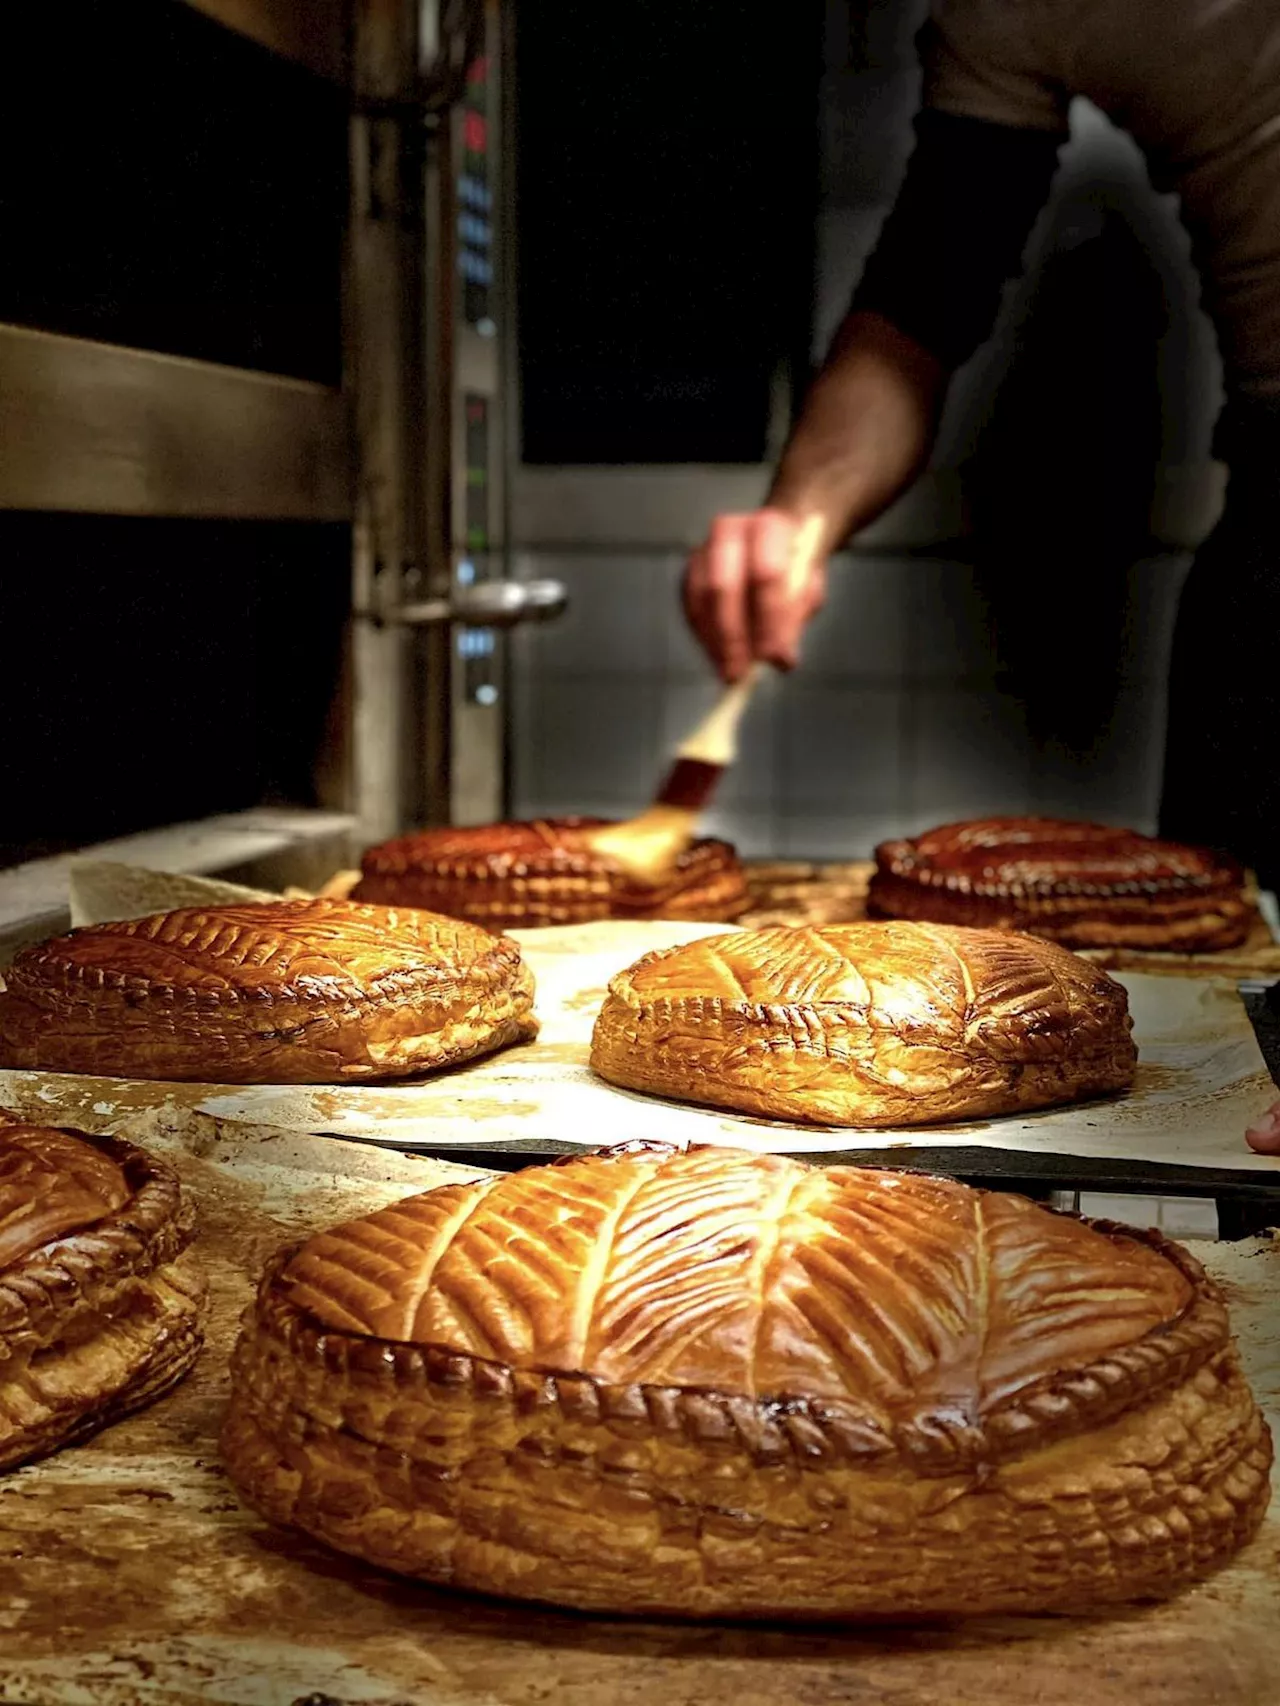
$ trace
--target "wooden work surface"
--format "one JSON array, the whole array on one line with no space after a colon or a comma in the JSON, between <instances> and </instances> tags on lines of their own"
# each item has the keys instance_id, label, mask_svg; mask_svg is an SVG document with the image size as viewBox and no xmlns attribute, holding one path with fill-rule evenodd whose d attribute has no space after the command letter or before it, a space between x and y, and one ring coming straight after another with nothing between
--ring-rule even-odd
<instances>
[{"instance_id":1,"label":"wooden work surface","mask_svg":"<svg viewBox=\"0 0 1280 1706\"><path fill-rule=\"evenodd\" d=\"M458 1167L336 1141L227 1127L186 1115L166 1134L154 1113L132 1121L130 1135L172 1155L198 1198L213 1300L206 1349L186 1383L146 1413L0 1481L0 1701L36 1706L303 1706L510 1706L836 1706L1076 1706L1083 1696L1091 1706L1258 1706L1280 1695L1280 1500L1259 1537L1222 1573L1174 1601L1090 1620L1004 1618L881 1632L637 1623L508 1605L437 1591L382 1574L267 1525L241 1506L218 1461L216 1434L225 1399L228 1352L257 1267L278 1240L463 1174ZM1197 1246L1197 1252L1227 1286L1250 1377L1275 1431L1280 1425L1280 1247L1259 1243Z\"/></svg>"}]
</instances>

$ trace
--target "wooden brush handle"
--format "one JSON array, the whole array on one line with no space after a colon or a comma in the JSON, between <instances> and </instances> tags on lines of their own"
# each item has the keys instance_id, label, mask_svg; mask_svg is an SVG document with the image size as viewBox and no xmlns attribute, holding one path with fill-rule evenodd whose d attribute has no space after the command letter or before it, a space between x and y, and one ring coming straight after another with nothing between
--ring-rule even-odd
<instances>
[{"instance_id":1,"label":"wooden brush handle","mask_svg":"<svg viewBox=\"0 0 1280 1706\"><path fill-rule=\"evenodd\" d=\"M707 716L676 750L675 757L721 767L731 764L736 757L738 728L752 694L764 675L766 666L756 662L739 681L726 688ZM824 522L822 515L815 514L807 517L800 527L793 542L788 565L789 588L794 591L809 573L821 539Z\"/></svg>"},{"instance_id":2,"label":"wooden brush handle","mask_svg":"<svg viewBox=\"0 0 1280 1706\"><path fill-rule=\"evenodd\" d=\"M764 673L764 666L756 662L741 679L724 690L706 717L676 749L676 757L720 767L730 764L736 755L738 729L751 695Z\"/></svg>"}]
</instances>

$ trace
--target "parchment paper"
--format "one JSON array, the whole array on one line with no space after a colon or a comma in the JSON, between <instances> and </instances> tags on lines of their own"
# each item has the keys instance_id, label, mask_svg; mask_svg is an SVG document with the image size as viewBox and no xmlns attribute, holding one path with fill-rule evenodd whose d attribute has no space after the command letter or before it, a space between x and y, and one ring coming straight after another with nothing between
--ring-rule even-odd
<instances>
[{"instance_id":1,"label":"parchment paper","mask_svg":"<svg viewBox=\"0 0 1280 1706\"><path fill-rule=\"evenodd\" d=\"M1242 1002L1230 982L1116 973L1129 992L1141 1064L1133 1090L1121 1097L1015 1118L901 1130L796 1127L619 1091L596 1078L587 1066L591 1029L611 976L650 949L722 932L726 926L614 922L515 933L535 975L541 1031L538 1041L428 1080L400 1086L334 1088L262 1087L211 1089L183 1101L219 1118L289 1129L328 1132L398 1145L429 1147L566 1143L590 1147L639 1136L811 1153L900 1145L956 1146L977 1144L1014 1150L1280 1173L1280 1160L1249 1151L1242 1132L1276 1096Z\"/></svg>"}]
</instances>

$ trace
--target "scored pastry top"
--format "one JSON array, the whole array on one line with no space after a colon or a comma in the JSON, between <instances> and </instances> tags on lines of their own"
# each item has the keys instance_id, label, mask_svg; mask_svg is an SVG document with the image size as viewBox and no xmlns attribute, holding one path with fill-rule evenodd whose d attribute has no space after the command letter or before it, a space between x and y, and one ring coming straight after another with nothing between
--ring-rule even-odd
<instances>
[{"instance_id":1,"label":"scored pastry top","mask_svg":"<svg viewBox=\"0 0 1280 1706\"><path fill-rule=\"evenodd\" d=\"M610 820L590 817L564 817L473 826L436 828L407 834L367 849L361 861L365 879L428 871L434 875L506 878L542 873L583 874L616 870L615 861L592 846L592 833L609 826ZM714 856L730 861L736 857L727 843L700 837L683 850L672 867L678 875Z\"/></svg>"},{"instance_id":2,"label":"scored pastry top","mask_svg":"<svg viewBox=\"0 0 1280 1706\"><path fill-rule=\"evenodd\" d=\"M1141 1378L1158 1382L1161 1358L1186 1352L1176 1329L1200 1307L1199 1337L1224 1338L1226 1318L1197 1265L1157 1240L1055 1214L1026 1201L934 1177L847 1166L816 1168L777 1155L635 1143L615 1150L431 1191L312 1238L269 1271L262 1293L321 1332L441 1349L512 1368L586 1377L610 1385L692 1389L736 1402L846 1401L883 1434L907 1425L973 1429L1019 1396L1118 1357L1115 1385L1126 1384L1125 1355L1141 1345Z\"/></svg>"},{"instance_id":3,"label":"scored pastry top","mask_svg":"<svg viewBox=\"0 0 1280 1706\"><path fill-rule=\"evenodd\" d=\"M801 928L783 926L719 935L647 955L612 981L610 996L647 1011L665 1002L740 1012L749 1017L790 1023L797 1009L829 1014L839 1024L861 1023L875 1031L898 1032L916 1048L932 1036L954 1050L1022 1050L1037 1058L1061 1051L1081 1030L1129 1025L1125 989L1101 970L1061 947L1037 938L955 926L890 921Z\"/></svg>"},{"instance_id":4,"label":"scored pastry top","mask_svg":"<svg viewBox=\"0 0 1280 1706\"><path fill-rule=\"evenodd\" d=\"M121 1164L110 1155L61 1129L0 1123L0 1268L9 1268L45 1243L93 1226L124 1206L133 1194Z\"/></svg>"},{"instance_id":5,"label":"scored pastry top","mask_svg":"<svg viewBox=\"0 0 1280 1706\"><path fill-rule=\"evenodd\" d=\"M12 1353L30 1334L43 1332L92 1289L148 1274L174 1259L189 1244L194 1230L194 1211L174 1171L163 1161L123 1139L28 1124L0 1114L0 1339Z\"/></svg>"},{"instance_id":6,"label":"scored pastry top","mask_svg":"<svg viewBox=\"0 0 1280 1706\"><path fill-rule=\"evenodd\" d=\"M506 964L518 961L518 949L470 923L410 909L401 911L334 900L305 900L256 905L191 908L84 928L22 950L6 975L10 991L18 995L30 987L113 989L124 995L178 995L213 1004L249 1000L334 1003L459 981L482 963Z\"/></svg>"}]
</instances>

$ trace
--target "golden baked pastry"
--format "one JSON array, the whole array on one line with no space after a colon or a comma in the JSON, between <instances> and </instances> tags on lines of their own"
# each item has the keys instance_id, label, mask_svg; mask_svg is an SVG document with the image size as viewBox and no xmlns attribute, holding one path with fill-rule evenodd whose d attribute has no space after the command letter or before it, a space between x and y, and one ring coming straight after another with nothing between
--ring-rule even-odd
<instances>
[{"instance_id":1,"label":"golden baked pastry","mask_svg":"<svg viewBox=\"0 0 1280 1706\"><path fill-rule=\"evenodd\" d=\"M377 1565L452 1586L600 1611L767 1617L891 1617L1075 1609L1169 1592L1220 1564L1256 1530L1268 1502L1270 1438L1238 1364L1222 1297L1191 1256L1159 1236L1080 1220L941 1178L844 1166L816 1169L777 1155L642 1144L434 1190L281 1251L269 1264L238 1344L222 1445L230 1476L261 1513Z\"/></svg>"},{"instance_id":2,"label":"golden baked pastry","mask_svg":"<svg viewBox=\"0 0 1280 1706\"><path fill-rule=\"evenodd\" d=\"M1131 1084L1136 1061L1125 988L1101 970L1059 946L1030 936L919 924L867 923L731 932L648 954L613 979L594 1029L590 1062L599 1075L623 1087L783 1120L854 1126L903 1126L995 1116L1113 1092Z\"/></svg>"},{"instance_id":3,"label":"golden baked pastry","mask_svg":"<svg viewBox=\"0 0 1280 1706\"><path fill-rule=\"evenodd\" d=\"M1075 947L1119 946L1189 952L1230 948L1245 940L1257 914L1244 892L1245 874L1233 862L1205 850L1152 839L1131 831L1087 823L1029 818L1007 818L946 825L913 840L889 841L876 849L876 870L869 887L867 915L1031 931Z\"/></svg>"},{"instance_id":4,"label":"golden baked pastry","mask_svg":"<svg viewBox=\"0 0 1280 1706\"><path fill-rule=\"evenodd\" d=\"M194 1214L171 1168L125 1141L64 1130L0 1122L0 1469L7 1469L81 1437L152 1401L183 1376L200 1350L204 1282L188 1246L193 1236Z\"/></svg>"},{"instance_id":5,"label":"golden baked pastry","mask_svg":"<svg viewBox=\"0 0 1280 1706\"><path fill-rule=\"evenodd\" d=\"M495 930L595 921L611 918L732 921L751 904L745 874L733 848L721 841L701 838L688 845L661 886L638 886L614 860L592 849L591 832L605 827L605 819L562 818L537 821L421 831L368 849L362 860L362 879L353 892L353 899L427 908L476 922Z\"/></svg>"},{"instance_id":6,"label":"golden baked pastry","mask_svg":"<svg viewBox=\"0 0 1280 1706\"><path fill-rule=\"evenodd\" d=\"M424 912L312 899L267 905L191 908L84 928L23 950L5 972L7 988L0 996L0 1065L142 1078L233 1083L323 1083L401 1077L447 1066L534 1036L532 979L516 944L463 922Z\"/></svg>"}]
</instances>

